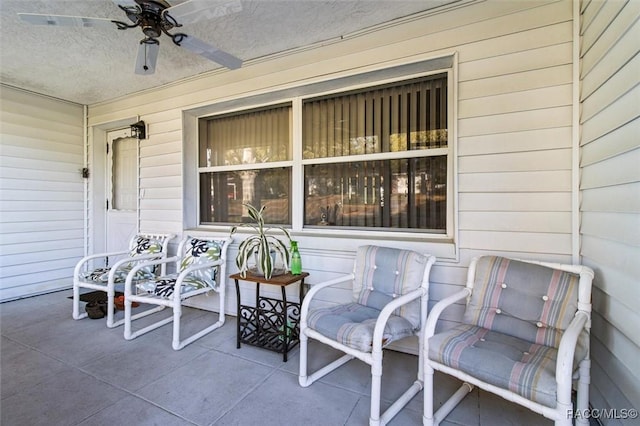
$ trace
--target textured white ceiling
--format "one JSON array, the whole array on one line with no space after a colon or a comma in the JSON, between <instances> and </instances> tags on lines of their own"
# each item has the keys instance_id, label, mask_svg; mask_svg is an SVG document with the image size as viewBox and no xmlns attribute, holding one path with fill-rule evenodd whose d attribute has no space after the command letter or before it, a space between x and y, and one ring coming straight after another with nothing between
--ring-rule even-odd
<instances>
[{"instance_id":1,"label":"textured white ceiling","mask_svg":"<svg viewBox=\"0 0 640 426\"><path fill-rule=\"evenodd\" d=\"M173 82L217 69L222 67L175 45L164 34L160 39L160 50L155 75L143 76L134 74L134 64L139 41L144 36L139 28L121 30L106 28L85 28L36 26L25 23L17 17L18 12L105 18L127 21L125 14L111 0L0 0L0 82L58 98L89 105ZM246 61L332 39L383 23L408 16L458 0L242 0L242 11L233 14L184 26L181 31L201 39ZM185 0L168 0L173 6ZM196 0L215 3L221 0Z\"/></svg>"}]
</instances>

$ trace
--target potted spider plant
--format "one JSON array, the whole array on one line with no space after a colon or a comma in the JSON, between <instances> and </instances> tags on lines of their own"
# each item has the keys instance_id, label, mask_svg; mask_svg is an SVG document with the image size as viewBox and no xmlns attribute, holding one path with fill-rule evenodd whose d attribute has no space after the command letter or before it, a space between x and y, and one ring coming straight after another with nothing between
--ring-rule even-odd
<instances>
[{"instance_id":1,"label":"potted spider plant","mask_svg":"<svg viewBox=\"0 0 640 426\"><path fill-rule=\"evenodd\" d=\"M255 232L240 243L236 260L236 264L242 277L244 278L251 265L250 261L254 256L256 269L255 273L262 275L268 280L273 276L275 271L276 255L280 257L283 261L285 270L289 269L289 252L288 247L291 242L289 231L282 227L278 227L270 228L265 226L263 213L267 205L262 206L259 210L249 203L243 203L247 210L251 221L242 223L231 228L230 235L236 233L238 229L243 227L250 228ZM288 245L274 235L269 234L274 231L278 231L283 233L288 241Z\"/></svg>"}]
</instances>

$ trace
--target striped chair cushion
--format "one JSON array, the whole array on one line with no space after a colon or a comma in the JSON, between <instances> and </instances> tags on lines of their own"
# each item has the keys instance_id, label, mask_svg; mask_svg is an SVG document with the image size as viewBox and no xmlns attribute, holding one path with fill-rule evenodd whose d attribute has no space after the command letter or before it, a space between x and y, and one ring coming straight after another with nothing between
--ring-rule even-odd
<instances>
[{"instance_id":1,"label":"striped chair cushion","mask_svg":"<svg viewBox=\"0 0 640 426\"><path fill-rule=\"evenodd\" d=\"M355 266L355 278L353 286L353 302L379 310L396 297L407 293L420 287L427 262L426 256L413 251L375 246L363 246L358 248ZM409 321L416 330L420 327L420 300L418 299L399 308L394 314L402 317Z\"/></svg>"},{"instance_id":2,"label":"striped chair cushion","mask_svg":"<svg viewBox=\"0 0 640 426\"><path fill-rule=\"evenodd\" d=\"M573 318L577 310L578 288L579 277L577 275L534 264L493 256L485 256L480 259L477 265L473 292L463 318L464 323L510 335L533 343L557 348L563 333Z\"/></svg>"},{"instance_id":3,"label":"striped chair cushion","mask_svg":"<svg viewBox=\"0 0 640 426\"><path fill-rule=\"evenodd\" d=\"M316 309L309 312L307 322L309 327L317 331L326 337L360 351L368 352L372 351L373 333L376 321L380 314L380 310L356 303L350 303L333 307ZM415 327L403 317L391 315L386 325L383 335L383 347L396 340L413 335Z\"/></svg>"},{"instance_id":4,"label":"striped chair cushion","mask_svg":"<svg viewBox=\"0 0 640 426\"><path fill-rule=\"evenodd\" d=\"M508 389L528 399L553 408L556 404L556 386L555 375L557 348L538 344L515 337L476 326L463 324L442 333L437 334L429 339L429 359L462 371L483 381L504 389ZM579 344L576 349L574 368L587 354L586 344Z\"/></svg>"}]
</instances>

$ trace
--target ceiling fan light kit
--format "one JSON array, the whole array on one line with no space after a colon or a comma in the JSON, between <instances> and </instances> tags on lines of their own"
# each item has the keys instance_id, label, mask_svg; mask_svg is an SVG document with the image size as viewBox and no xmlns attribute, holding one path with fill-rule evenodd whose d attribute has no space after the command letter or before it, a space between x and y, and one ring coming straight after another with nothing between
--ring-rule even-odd
<instances>
[{"instance_id":1,"label":"ceiling fan light kit","mask_svg":"<svg viewBox=\"0 0 640 426\"><path fill-rule=\"evenodd\" d=\"M174 44L230 69L236 69L242 67L242 60L207 43L183 32L169 32L188 23L192 23L206 19L212 19L242 10L240 0L232 0L220 2L208 2L197 0L190 0L172 7L166 0L112 0L126 15L132 24L116 20L71 16L22 13L18 14L23 21L35 25L60 26L70 26L90 28L110 26L122 30L140 27L145 37L140 41L135 66L135 74L148 75L155 73L160 43L159 39L163 34L171 38Z\"/></svg>"}]
</instances>

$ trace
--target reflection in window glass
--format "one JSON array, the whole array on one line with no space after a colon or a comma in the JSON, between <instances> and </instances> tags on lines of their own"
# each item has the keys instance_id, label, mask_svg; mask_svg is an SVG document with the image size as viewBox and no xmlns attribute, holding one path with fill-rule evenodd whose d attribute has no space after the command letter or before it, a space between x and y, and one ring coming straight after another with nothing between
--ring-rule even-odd
<instances>
[{"instance_id":1,"label":"reflection in window glass","mask_svg":"<svg viewBox=\"0 0 640 426\"><path fill-rule=\"evenodd\" d=\"M291 108L288 104L278 106L219 116L201 120L200 127L200 155L199 161L200 167L208 167L262 163L291 160L291 134L290 121Z\"/></svg>"},{"instance_id":2,"label":"reflection in window glass","mask_svg":"<svg viewBox=\"0 0 640 426\"><path fill-rule=\"evenodd\" d=\"M113 210L124 210L133 211L137 210L137 190L138 184L137 179L137 140L133 138L118 138L112 142L112 165L111 163L112 171L112 200L111 205Z\"/></svg>"},{"instance_id":3,"label":"reflection in window glass","mask_svg":"<svg viewBox=\"0 0 640 426\"><path fill-rule=\"evenodd\" d=\"M200 175L200 223L206 224L221 223L238 223L249 219L244 203L251 204L259 209L266 204L265 219L269 224L291 224L290 194L291 190L291 144L292 136L290 103L200 119L199 163L201 168ZM261 167L267 163L281 162L268 168ZM259 168L247 169L247 165L262 164ZM282 167L282 162L287 162L286 167Z\"/></svg>"},{"instance_id":4,"label":"reflection in window glass","mask_svg":"<svg viewBox=\"0 0 640 426\"><path fill-rule=\"evenodd\" d=\"M435 233L443 233L446 229L446 156L423 158L315 165L305 167L305 225L357 227L379 227L384 228L429 230Z\"/></svg>"},{"instance_id":5,"label":"reflection in window glass","mask_svg":"<svg viewBox=\"0 0 640 426\"><path fill-rule=\"evenodd\" d=\"M391 152L422 150L446 147L448 142L447 119L447 74L440 74L414 80L307 100L303 104L303 158L308 159Z\"/></svg>"},{"instance_id":6,"label":"reflection in window glass","mask_svg":"<svg viewBox=\"0 0 640 426\"><path fill-rule=\"evenodd\" d=\"M422 230L438 234L447 233L447 157L448 153L447 72L400 82L310 99L303 101L303 145L305 197L304 210L304 225L361 228L386 228L396 230ZM358 156L376 154L375 161L364 161ZM404 158L402 153L412 153Z\"/></svg>"},{"instance_id":7,"label":"reflection in window glass","mask_svg":"<svg viewBox=\"0 0 640 426\"><path fill-rule=\"evenodd\" d=\"M274 169L264 169L220 172L202 173L200 177L201 223L239 223L249 216L242 204L249 203L259 208L266 204L265 217L266 222L272 224L290 224L290 201L289 196L291 184L291 168L276 168Z\"/></svg>"}]
</instances>

